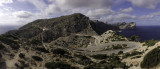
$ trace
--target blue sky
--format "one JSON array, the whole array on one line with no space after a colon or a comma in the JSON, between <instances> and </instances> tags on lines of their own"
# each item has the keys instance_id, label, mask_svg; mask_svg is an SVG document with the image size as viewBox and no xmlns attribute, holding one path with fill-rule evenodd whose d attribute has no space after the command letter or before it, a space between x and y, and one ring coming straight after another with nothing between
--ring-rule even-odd
<instances>
[{"instance_id":1,"label":"blue sky","mask_svg":"<svg viewBox=\"0 0 160 69\"><path fill-rule=\"evenodd\" d=\"M98 20L109 23L124 22L136 22L138 26L139 25L160 25L160 0L0 0L0 26L21 26L26 24L32 21L37 19L41 19L52 18L75 13L81 13L89 17L93 20Z\"/></svg>"}]
</instances>

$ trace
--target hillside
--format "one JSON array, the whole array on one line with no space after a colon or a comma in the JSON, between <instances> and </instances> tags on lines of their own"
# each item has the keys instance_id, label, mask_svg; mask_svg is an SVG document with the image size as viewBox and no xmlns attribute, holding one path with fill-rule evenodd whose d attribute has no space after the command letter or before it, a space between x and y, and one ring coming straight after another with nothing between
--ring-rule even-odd
<instances>
[{"instance_id":1,"label":"hillside","mask_svg":"<svg viewBox=\"0 0 160 69\"><path fill-rule=\"evenodd\" d=\"M40 19L27 24L17 30L13 30L6 33L2 35L0 35L0 69L58 69L108 69L121 68L125 69L132 68L135 66L139 67L142 60L139 61L138 59L141 59L144 57L143 53L148 53L147 49L152 50L151 47L146 47L149 46L153 46L155 45L157 41L149 41L145 43L145 46L142 46L142 43L136 41L137 38L133 36L133 37L129 39L121 35L118 35L115 31L119 30L118 29L117 27L98 21L94 21L90 20L87 16L84 15L79 13L75 13L75 14L63 16L57 18L45 19ZM137 59L138 60L134 61L139 63L134 63L131 58ZM131 40L133 41L128 41Z\"/></svg>"}]
</instances>

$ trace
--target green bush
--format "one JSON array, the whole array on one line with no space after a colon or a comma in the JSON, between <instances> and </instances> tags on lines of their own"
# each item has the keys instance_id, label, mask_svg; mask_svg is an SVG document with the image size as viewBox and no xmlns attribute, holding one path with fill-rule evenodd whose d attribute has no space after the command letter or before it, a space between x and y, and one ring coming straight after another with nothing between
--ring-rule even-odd
<instances>
[{"instance_id":1,"label":"green bush","mask_svg":"<svg viewBox=\"0 0 160 69\"><path fill-rule=\"evenodd\" d=\"M25 56L23 53L22 53L20 53L19 56L21 59L26 57Z\"/></svg>"},{"instance_id":2,"label":"green bush","mask_svg":"<svg viewBox=\"0 0 160 69\"><path fill-rule=\"evenodd\" d=\"M74 56L80 58L80 60L76 62L79 64L85 65L89 65L89 64L93 63L89 58L83 55L79 55L75 54Z\"/></svg>"},{"instance_id":3,"label":"green bush","mask_svg":"<svg viewBox=\"0 0 160 69\"><path fill-rule=\"evenodd\" d=\"M123 51L119 51L118 54L123 54Z\"/></svg>"},{"instance_id":4,"label":"green bush","mask_svg":"<svg viewBox=\"0 0 160 69\"><path fill-rule=\"evenodd\" d=\"M0 36L0 41L8 45L11 45L9 46L13 49L17 49L16 50L20 48L19 44L15 41L6 37L2 36Z\"/></svg>"},{"instance_id":5,"label":"green bush","mask_svg":"<svg viewBox=\"0 0 160 69\"><path fill-rule=\"evenodd\" d=\"M46 64L45 62L45 67L49 69L76 69L76 68L71 66L71 65L63 63L64 62L47 62Z\"/></svg>"},{"instance_id":6,"label":"green bush","mask_svg":"<svg viewBox=\"0 0 160 69\"><path fill-rule=\"evenodd\" d=\"M37 61L43 61L43 59L41 57L37 56L32 56L33 59Z\"/></svg>"},{"instance_id":7,"label":"green bush","mask_svg":"<svg viewBox=\"0 0 160 69\"><path fill-rule=\"evenodd\" d=\"M127 58L128 57L138 55L143 53L138 51L134 51L130 53L126 53L121 57L123 58Z\"/></svg>"},{"instance_id":8,"label":"green bush","mask_svg":"<svg viewBox=\"0 0 160 69\"><path fill-rule=\"evenodd\" d=\"M35 49L41 52L48 53L50 52L44 48L37 48Z\"/></svg>"},{"instance_id":9,"label":"green bush","mask_svg":"<svg viewBox=\"0 0 160 69\"><path fill-rule=\"evenodd\" d=\"M4 49L6 47L0 43L0 50Z\"/></svg>"},{"instance_id":10,"label":"green bush","mask_svg":"<svg viewBox=\"0 0 160 69\"><path fill-rule=\"evenodd\" d=\"M36 45L42 45L42 42L38 40L34 39L30 41L31 44Z\"/></svg>"},{"instance_id":11,"label":"green bush","mask_svg":"<svg viewBox=\"0 0 160 69\"><path fill-rule=\"evenodd\" d=\"M8 34L3 35L4 37L12 39L18 39L18 37L14 35Z\"/></svg>"},{"instance_id":12,"label":"green bush","mask_svg":"<svg viewBox=\"0 0 160 69\"><path fill-rule=\"evenodd\" d=\"M109 60L106 61L108 62L104 61L104 60L99 63L94 63L91 65L84 67L84 69L111 69L118 68L127 69L127 66L123 63L121 61L119 57L114 55L110 55L112 56L109 56Z\"/></svg>"},{"instance_id":13,"label":"green bush","mask_svg":"<svg viewBox=\"0 0 160 69\"><path fill-rule=\"evenodd\" d=\"M115 49L122 49L123 48L122 45L118 44L116 45L112 45L112 48Z\"/></svg>"},{"instance_id":14,"label":"green bush","mask_svg":"<svg viewBox=\"0 0 160 69\"><path fill-rule=\"evenodd\" d=\"M61 55L68 54L68 52L62 49L58 48L56 50L55 48L52 52L54 53L52 54L57 54Z\"/></svg>"},{"instance_id":15,"label":"green bush","mask_svg":"<svg viewBox=\"0 0 160 69\"><path fill-rule=\"evenodd\" d=\"M159 63L160 65L160 47L158 47L154 49L147 53L144 57L142 62L141 63L141 67L144 68L148 68L149 69L149 68L157 66Z\"/></svg>"},{"instance_id":16,"label":"green bush","mask_svg":"<svg viewBox=\"0 0 160 69\"><path fill-rule=\"evenodd\" d=\"M79 55L75 54L74 56L80 58L81 60L90 59L86 57L87 56Z\"/></svg>"},{"instance_id":17,"label":"green bush","mask_svg":"<svg viewBox=\"0 0 160 69\"><path fill-rule=\"evenodd\" d=\"M153 39L152 40L146 41L144 45L150 46L154 46L158 41L157 41Z\"/></svg>"},{"instance_id":18,"label":"green bush","mask_svg":"<svg viewBox=\"0 0 160 69\"><path fill-rule=\"evenodd\" d=\"M139 39L139 36L134 35L130 37L129 40L132 41L139 41L140 37Z\"/></svg>"},{"instance_id":19,"label":"green bush","mask_svg":"<svg viewBox=\"0 0 160 69\"><path fill-rule=\"evenodd\" d=\"M104 54L100 54L96 55L92 55L91 57L95 58L96 59L106 59L108 56Z\"/></svg>"}]
</instances>

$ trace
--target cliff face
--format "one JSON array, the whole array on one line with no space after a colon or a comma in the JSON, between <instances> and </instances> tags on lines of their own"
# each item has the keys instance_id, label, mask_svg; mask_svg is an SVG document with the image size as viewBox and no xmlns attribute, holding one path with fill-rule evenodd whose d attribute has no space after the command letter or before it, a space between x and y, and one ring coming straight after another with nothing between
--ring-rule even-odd
<instances>
[{"instance_id":1,"label":"cliff face","mask_svg":"<svg viewBox=\"0 0 160 69\"><path fill-rule=\"evenodd\" d=\"M119 29L135 29L136 27L136 23L134 22L127 23L123 22L122 23L118 23L113 25L119 27Z\"/></svg>"}]
</instances>

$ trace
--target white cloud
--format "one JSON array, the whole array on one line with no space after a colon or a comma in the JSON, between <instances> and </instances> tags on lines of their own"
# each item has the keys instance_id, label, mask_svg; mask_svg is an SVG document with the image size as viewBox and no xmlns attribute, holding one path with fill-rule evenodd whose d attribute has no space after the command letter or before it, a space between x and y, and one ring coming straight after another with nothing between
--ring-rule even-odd
<instances>
[{"instance_id":1,"label":"white cloud","mask_svg":"<svg viewBox=\"0 0 160 69\"><path fill-rule=\"evenodd\" d=\"M113 1L111 0L51 0L54 2L58 5L62 7L69 8L78 8L82 7L86 8L90 7L94 8L98 8L101 7L99 8L111 6L113 3Z\"/></svg>"},{"instance_id":2,"label":"white cloud","mask_svg":"<svg viewBox=\"0 0 160 69\"><path fill-rule=\"evenodd\" d=\"M61 8L58 7L54 4L49 5L47 8L46 8L44 12L45 12L46 15L52 15L52 14L61 12Z\"/></svg>"},{"instance_id":3,"label":"white cloud","mask_svg":"<svg viewBox=\"0 0 160 69\"><path fill-rule=\"evenodd\" d=\"M33 14L31 12L25 11L17 11L13 13L13 15L19 18L28 18L32 16Z\"/></svg>"},{"instance_id":4,"label":"white cloud","mask_svg":"<svg viewBox=\"0 0 160 69\"><path fill-rule=\"evenodd\" d=\"M106 20L109 22L113 22L111 23L117 22L126 21L131 19L135 20L133 19L136 19L136 16L122 13L118 13L120 14L111 15L107 16Z\"/></svg>"},{"instance_id":5,"label":"white cloud","mask_svg":"<svg viewBox=\"0 0 160 69\"><path fill-rule=\"evenodd\" d=\"M44 10L47 6L47 4L43 1L45 0L17 0L21 2L27 2L25 1L29 2L34 5L37 9L37 10L44 11Z\"/></svg>"},{"instance_id":6,"label":"white cloud","mask_svg":"<svg viewBox=\"0 0 160 69\"><path fill-rule=\"evenodd\" d=\"M13 3L13 0L0 0L0 6L3 6L3 4Z\"/></svg>"},{"instance_id":7,"label":"white cloud","mask_svg":"<svg viewBox=\"0 0 160 69\"><path fill-rule=\"evenodd\" d=\"M160 12L154 12L156 13L147 14L149 15L144 15L139 17L140 20L152 20L154 17L159 16L160 16Z\"/></svg>"},{"instance_id":8,"label":"white cloud","mask_svg":"<svg viewBox=\"0 0 160 69\"><path fill-rule=\"evenodd\" d=\"M53 3L49 5L48 6L45 10L44 13L48 15L46 16L51 15L56 15L60 13L63 14L67 14L78 13L82 13L88 16L92 19L100 19L100 17L105 15L112 14L115 12L111 9L109 8L113 5L113 1L111 0L49 0L49 2Z\"/></svg>"},{"instance_id":9,"label":"white cloud","mask_svg":"<svg viewBox=\"0 0 160 69\"><path fill-rule=\"evenodd\" d=\"M92 19L100 19L102 16L114 14L116 12L114 11L109 8L102 8L100 9L90 10L85 14L88 16Z\"/></svg>"},{"instance_id":10,"label":"white cloud","mask_svg":"<svg viewBox=\"0 0 160 69\"><path fill-rule=\"evenodd\" d=\"M156 7L160 2L160 0L128 0L134 5L140 7L152 9L155 9Z\"/></svg>"},{"instance_id":11,"label":"white cloud","mask_svg":"<svg viewBox=\"0 0 160 69\"><path fill-rule=\"evenodd\" d=\"M120 9L121 12L132 12L134 10L132 9L134 8L130 7L125 9Z\"/></svg>"}]
</instances>

